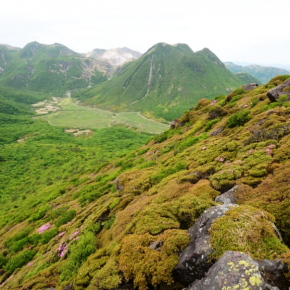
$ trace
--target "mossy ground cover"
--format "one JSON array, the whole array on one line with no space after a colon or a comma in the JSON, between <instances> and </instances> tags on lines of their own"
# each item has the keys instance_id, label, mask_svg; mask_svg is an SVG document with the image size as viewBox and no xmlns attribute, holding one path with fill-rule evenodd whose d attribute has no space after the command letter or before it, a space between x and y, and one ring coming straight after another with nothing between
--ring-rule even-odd
<instances>
[{"instance_id":1,"label":"mossy ground cover","mask_svg":"<svg viewBox=\"0 0 290 290\"><path fill-rule=\"evenodd\" d=\"M16 288L25 287L33 290L48 287L60 289L71 282L76 290L89 289L107 289L116 288L127 281L142 289L153 287L162 288L182 289L182 285L176 285L170 273L178 261L178 253L187 245L188 239L187 231L207 208L216 205L214 201L216 196L237 184L241 185L241 192L237 193L239 207L231 209L224 217L214 223L211 230L212 242L218 258L225 250L243 250L255 258L270 258L279 257L287 261L289 241L288 170L289 164L290 109L284 102L273 108L263 109L270 104L266 94L270 88L284 82L285 77L277 77L268 84L249 92L239 89L227 96L219 96L215 101L201 100L192 110L188 111L178 120L175 128L153 137L146 144L115 160L102 165L94 164L95 157L87 158L92 164L86 170L79 166L68 179L59 179L51 188L58 192L50 192L47 186L38 189L36 194L28 193L26 200L30 197L32 220L25 216L19 221L19 211L26 203L17 198L6 203L9 209L5 214L6 220L1 229L0 235L6 245L0 246L1 284L11 277L5 285ZM29 249L36 252L28 266L21 266L11 274L5 270L8 259L23 253ZM43 227L49 231L57 229L57 235L46 239L47 243L31 242ZM242 111L248 112L246 121L233 126L228 126L230 117ZM95 247L83 254L78 243L86 243L87 238ZM272 221L276 223L285 243L278 240L273 230ZM45 203L42 199L32 205L31 198L46 196ZM79 255L86 258L76 265L72 261ZM20 196L23 190L15 189L15 197ZM73 275L67 275L67 269L73 269ZM77 164L87 164L82 158ZM13 253L17 246L23 249ZM72 210L71 220L66 218ZM209 126L209 121L218 119Z\"/></svg>"}]
</instances>

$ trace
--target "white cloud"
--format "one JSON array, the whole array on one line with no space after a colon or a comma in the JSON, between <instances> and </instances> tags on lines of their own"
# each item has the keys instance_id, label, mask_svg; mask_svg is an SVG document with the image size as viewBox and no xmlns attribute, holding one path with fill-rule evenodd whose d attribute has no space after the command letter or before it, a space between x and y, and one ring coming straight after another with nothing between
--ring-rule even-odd
<instances>
[{"instance_id":1,"label":"white cloud","mask_svg":"<svg viewBox=\"0 0 290 290\"><path fill-rule=\"evenodd\" d=\"M22 47L27 43L34 40L47 44L59 42L78 52L86 52L96 48L109 48L126 46L139 51L144 52L157 42L175 43L179 42L186 43L195 51L207 46L223 60L236 60L252 62L275 63L285 63L290 64L289 48L290 44L286 26L290 4L289 0L276 0L275 2L267 0L246 0L242 1L232 0L209 0L205 1L189 0L111 0L107 1L93 0L71 1L63 0L52 0L48 1L30 0L23 1L15 0L6 1L0 0L1 4L0 17L0 42Z\"/></svg>"}]
</instances>

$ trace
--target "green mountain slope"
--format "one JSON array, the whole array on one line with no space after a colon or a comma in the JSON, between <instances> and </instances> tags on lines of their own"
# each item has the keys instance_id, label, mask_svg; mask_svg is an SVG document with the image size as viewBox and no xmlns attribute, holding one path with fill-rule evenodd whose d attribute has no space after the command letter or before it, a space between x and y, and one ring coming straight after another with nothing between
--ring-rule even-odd
<instances>
[{"instance_id":1,"label":"green mountain slope","mask_svg":"<svg viewBox=\"0 0 290 290\"><path fill-rule=\"evenodd\" d=\"M256 65L241 66L230 62L225 62L226 67L233 73L245 72L261 81L259 82L265 83L269 82L271 79L279 75L287 74L290 72L286 70L279 68Z\"/></svg>"},{"instance_id":2,"label":"green mountain slope","mask_svg":"<svg viewBox=\"0 0 290 290\"><path fill-rule=\"evenodd\" d=\"M267 96L267 92L290 78L286 75L277 77L267 84L247 92L240 87L227 96L218 96L213 102L203 98L189 111L185 112L171 129L151 139L146 145L102 166L95 165L92 151L88 156L77 146L68 147L76 161L62 168L62 173L57 172L62 163L61 155L66 159L70 151L59 151L59 157L49 159L49 155L32 155L28 161L21 157L24 149L31 150L25 144L7 148L14 151L0 154L0 165L5 194L0 209L0 285L12 289L44 289L52 287L63 290L67 284L78 290L107 289L184 289L184 285L175 282L171 274L179 259L179 253L188 245L189 236L187 231L208 208L216 205L215 198L235 185L239 185L235 197L238 207L233 207L221 218L216 220L209 230L210 242L216 250L212 258L218 259L225 250L241 251L256 259L279 259L290 265L290 223L289 190L290 102L284 95L272 103ZM37 147L46 149L46 143L57 153L61 138L53 140L55 132L48 135L54 142L48 143L48 138L43 135L43 140L35 135ZM12 162L19 162L23 171L20 176L22 183L18 184L19 173ZM7 183L7 172L6 168L13 168L13 182ZM279 239L273 227L274 221L284 240ZM258 289L260 281L250 279L251 285ZM54 179L50 181L47 169L55 171ZM245 261L240 261L241 265L247 266ZM28 169L29 177L24 174ZM289 92L289 85L284 91Z\"/></svg>"},{"instance_id":3,"label":"green mountain slope","mask_svg":"<svg viewBox=\"0 0 290 290\"><path fill-rule=\"evenodd\" d=\"M262 84L262 82L256 78L247 73L243 72L240 72L233 74L244 82L244 84L256 83L260 85Z\"/></svg>"},{"instance_id":4,"label":"green mountain slope","mask_svg":"<svg viewBox=\"0 0 290 290\"><path fill-rule=\"evenodd\" d=\"M23 49L13 49L4 45L0 45L0 84L18 89L27 89L33 91L37 91L62 96L65 92L79 88L85 88L92 85L98 84L107 80L107 75L111 74L113 70L112 66L107 61L87 58L75 52L60 44L46 45L40 44L36 42L28 43Z\"/></svg>"},{"instance_id":5,"label":"green mountain slope","mask_svg":"<svg viewBox=\"0 0 290 290\"><path fill-rule=\"evenodd\" d=\"M188 109L203 97L210 98L230 91L235 87L243 83L227 70L223 64L208 48L195 53L185 44L170 45L163 43L159 43L154 46L139 59L123 66L110 81L90 89L76 92L74 96L89 104L94 104L100 107L116 111L130 110L131 111L141 111L147 116L153 116L169 120L179 116L184 110Z\"/></svg>"}]
</instances>

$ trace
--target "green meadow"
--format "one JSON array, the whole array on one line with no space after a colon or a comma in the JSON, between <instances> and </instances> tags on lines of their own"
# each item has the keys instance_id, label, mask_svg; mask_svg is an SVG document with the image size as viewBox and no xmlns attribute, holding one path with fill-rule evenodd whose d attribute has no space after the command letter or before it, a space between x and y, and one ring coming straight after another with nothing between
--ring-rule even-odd
<instances>
[{"instance_id":1,"label":"green meadow","mask_svg":"<svg viewBox=\"0 0 290 290\"><path fill-rule=\"evenodd\" d=\"M161 123L145 117L138 112L127 112L115 113L97 108L82 106L76 103L70 98L64 98L59 102L57 106L62 108L62 110L37 117L37 118L47 120L51 125L72 128L78 128L83 129L87 128L94 129L98 129L110 127L119 124L126 126L135 128L141 131L156 134L160 133L168 129L169 125Z\"/></svg>"}]
</instances>

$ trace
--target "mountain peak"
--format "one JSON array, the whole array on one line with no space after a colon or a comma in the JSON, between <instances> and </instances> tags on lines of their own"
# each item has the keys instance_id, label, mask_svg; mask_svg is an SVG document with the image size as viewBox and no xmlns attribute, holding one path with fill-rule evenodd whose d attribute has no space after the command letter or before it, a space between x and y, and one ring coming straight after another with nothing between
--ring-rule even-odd
<instances>
[{"instance_id":1,"label":"mountain peak","mask_svg":"<svg viewBox=\"0 0 290 290\"><path fill-rule=\"evenodd\" d=\"M103 49L99 49L97 48L90 52L83 54L87 57L89 57L97 59L101 59L105 60L114 66L120 66L124 64L129 61L137 59L142 55L141 53L130 49L126 47L122 47L124 48L115 48L107 50Z\"/></svg>"}]
</instances>

